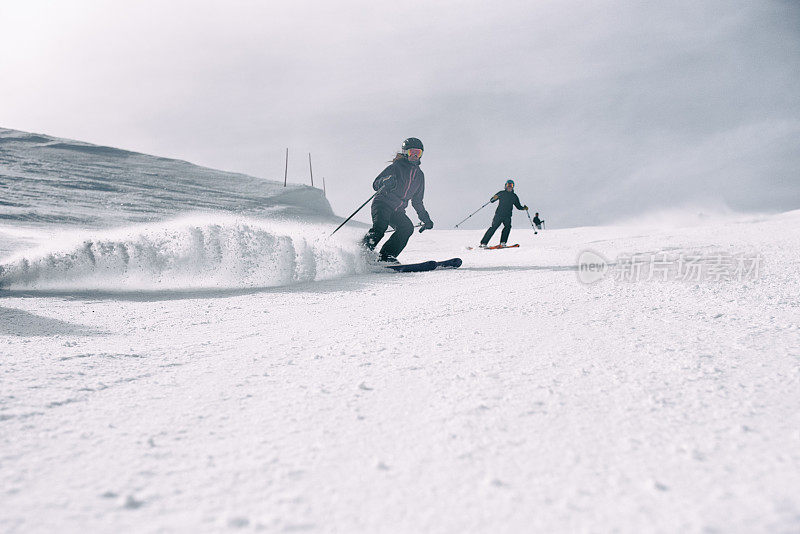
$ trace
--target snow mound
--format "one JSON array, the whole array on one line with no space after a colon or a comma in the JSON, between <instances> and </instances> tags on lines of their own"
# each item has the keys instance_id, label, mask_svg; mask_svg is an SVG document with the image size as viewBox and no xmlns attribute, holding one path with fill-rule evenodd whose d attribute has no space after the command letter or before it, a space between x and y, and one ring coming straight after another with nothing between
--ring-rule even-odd
<instances>
[{"instance_id":1,"label":"snow mound","mask_svg":"<svg viewBox=\"0 0 800 534\"><path fill-rule=\"evenodd\" d=\"M74 232L59 237L59 246L49 245L13 256L0 265L0 287L9 289L76 290L98 290L119 291L267 287L335 278L370 271L369 262L356 243L327 237L330 226L277 221L268 221L223 215L188 217L151 225L129 227L111 231L88 233Z\"/></svg>"},{"instance_id":2,"label":"snow mound","mask_svg":"<svg viewBox=\"0 0 800 534\"><path fill-rule=\"evenodd\" d=\"M277 181L202 167L184 161L143 154L117 148L0 128L0 221L38 226L62 225L77 228L108 228L159 221L201 211L212 213L220 212L255 218L278 217L331 222L335 217L322 190L298 184L283 185L283 176Z\"/></svg>"}]
</instances>

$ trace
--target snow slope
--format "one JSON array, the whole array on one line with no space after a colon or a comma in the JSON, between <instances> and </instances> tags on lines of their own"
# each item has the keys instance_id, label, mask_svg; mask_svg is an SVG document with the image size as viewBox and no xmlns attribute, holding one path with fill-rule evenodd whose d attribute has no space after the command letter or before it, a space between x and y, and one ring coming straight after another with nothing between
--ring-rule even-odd
<instances>
[{"instance_id":1,"label":"snow slope","mask_svg":"<svg viewBox=\"0 0 800 534\"><path fill-rule=\"evenodd\" d=\"M171 220L163 229L126 227L133 235L92 234L90 249L108 243L104 276L78 256L85 234L51 241L38 251L19 248L34 238L20 235L2 276L11 289L0 290L0 528L5 532L297 532L800 532L800 287L800 211L781 215L679 228L613 227L511 232L522 248L498 251L466 251L482 231L432 231L414 235L402 260L463 256L461 270L411 274L368 272L352 248L362 231L347 228L328 241L315 241L322 228L291 229L273 222L242 219ZM626 254L758 254L764 268L740 280L663 281L655 277L626 283L609 276L589 286L578 282L576 258L588 248L618 267ZM250 264L256 272L297 261L301 241L316 255L342 262L322 277L257 274L239 284L219 272L263 251L276 251L275 262ZM140 262L133 273L120 266L118 248L128 249L145 238L163 243L154 249L188 268L151 272ZM206 244L212 228L219 228L226 261L204 260L190 237L199 230ZM247 225L265 247L235 245ZM22 260L36 266L34 275L21 275ZM270 239L286 235L284 249ZM115 280L128 291L109 290Z\"/></svg>"},{"instance_id":2,"label":"snow slope","mask_svg":"<svg viewBox=\"0 0 800 534\"><path fill-rule=\"evenodd\" d=\"M183 161L141 154L120 149L25 132L0 128L0 221L38 225L66 225L84 227L105 227L156 221L192 212L221 212L252 216L263 216L315 220L334 216L321 190L292 184L284 188L283 183L201 167Z\"/></svg>"}]
</instances>

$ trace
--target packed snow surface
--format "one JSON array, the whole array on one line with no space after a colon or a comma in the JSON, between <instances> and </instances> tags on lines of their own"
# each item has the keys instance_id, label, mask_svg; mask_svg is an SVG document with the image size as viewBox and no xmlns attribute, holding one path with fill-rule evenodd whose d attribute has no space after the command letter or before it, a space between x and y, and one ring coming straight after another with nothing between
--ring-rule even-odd
<instances>
[{"instance_id":1,"label":"packed snow surface","mask_svg":"<svg viewBox=\"0 0 800 534\"><path fill-rule=\"evenodd\" d=\"M326 240L330 227L211 215L103 231L11 228L0 230L4 288L0 294L0 527L5 532L466 532L800 532L800 211L787 214L666 229L635 226L533 231L516 226L511 237L521 248L495 251L471 250L482 232L434 230L413 236L403 261L463 257L462 269L412 274L375 272L354 246L362 231L347 228ZM701 257L704 270L616 276L632 253L680 266L685 258ZM577 258L586 252L605 261L606 275L592 284L580 283ZM718 258L748 260L748 268L720 274Z\"/></svg>"}]
</instances>

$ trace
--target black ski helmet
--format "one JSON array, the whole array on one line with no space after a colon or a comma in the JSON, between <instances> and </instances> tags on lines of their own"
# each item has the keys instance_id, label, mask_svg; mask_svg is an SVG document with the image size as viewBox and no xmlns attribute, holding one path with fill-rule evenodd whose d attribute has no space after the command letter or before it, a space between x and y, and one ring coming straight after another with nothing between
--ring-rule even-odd
<instances>
[{"instance_id":1,"label":"black ski helmet","mask_svg":"<svg viewBox=\"0 0 800 534\"><path fill-rule=\"evenodd\" d=\"M423 144L420 139L412 137L405 139L402 145L402 150L413 149L417 149L424 150Z\"/></svg>"}]
</instances>

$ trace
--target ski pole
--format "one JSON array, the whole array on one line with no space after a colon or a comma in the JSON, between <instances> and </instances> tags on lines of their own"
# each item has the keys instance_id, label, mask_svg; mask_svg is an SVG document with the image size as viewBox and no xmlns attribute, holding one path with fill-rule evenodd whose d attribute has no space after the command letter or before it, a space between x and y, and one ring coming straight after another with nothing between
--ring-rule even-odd
<instances>
[{"instance_id":1,"label":"ski pole","mask_svg":"<svg viewBox=\"0 0 800 534\"><path fill-rule=\"evenodd\" d=\"M530 216L529 212L530 211L526 209L525 212L528 217L535 234L538 234L538 232Z\"/></svg>"},{"instance_id":2,"label":"ski pole","mask_svg":"<svg viewBox=\"0 0 800 534\"><path fill-rule=\"evenodd\" d=\"M424 223L421 222L415 225L414 224L414 228L418 228L423 226ZM385 232L386 234L391 233L395 231L395 229L390 229Z\"/></svg>"},{"instance_id":3,"label":"ski pole","mask_svg":"<svg viewBox=\"0 0 800 534\"><path fill-rule=\"evenodd\" d=\"M333 235L343 226L354 216L368 203L384 188L382 186L357 209L346 219L331 233L329 237Z\"/></svg>"},{"instance_id":4,"label":"ski pole","mask_svg":"<svg viewBox=\"0 0 800 534\"><path fill-rule=\"evenodd\" d=\"M477 213L491 202L491 200L490 200L479 208L479 209L472 213L463 220L459 222L459 223L455 225L455 228L458 228L460 224L461 224Z\"/></svg>"}]
</instances>

